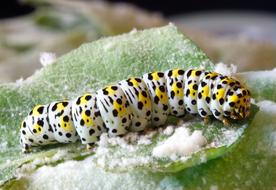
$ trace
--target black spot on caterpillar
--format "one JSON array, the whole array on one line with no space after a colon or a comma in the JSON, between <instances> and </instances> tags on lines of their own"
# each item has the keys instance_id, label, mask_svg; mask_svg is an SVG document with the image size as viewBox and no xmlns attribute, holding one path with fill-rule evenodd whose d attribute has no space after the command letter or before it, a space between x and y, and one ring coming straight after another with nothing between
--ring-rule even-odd
<instances>
[{"instance_id":1,"label":"black spot on caterpillar","mask_svg":"<svg viewBox=\"0 0 276 190\"><path fill-rule=\"evenodd\" d=\"M36 105L24 120L21 125L20 140L23 150L27 150L33 146L38 146L60 142L65 143L74 142L80 139L84 145L94 145L102 133L106 132L111 136L121 136L125 134L129 131L142 131L149 125L157 127L162 125L166 122L168 115L173 115L179 117L184 116L186 112L193 114L198 114L204 118L212 115L219 120L223 121L228 118L237 119L245 118L249 115L250 105L250 92L241 83L234 79L215 72L207 72L197 69L190 69L186 71L179 69L174 69L164 72L154 72L145 74L140 78L130 78L126 80L122 80L118 84L105 87L92 94L85 94L70 101L55 102L45 105Z\"/></svg>"}]
</instances>

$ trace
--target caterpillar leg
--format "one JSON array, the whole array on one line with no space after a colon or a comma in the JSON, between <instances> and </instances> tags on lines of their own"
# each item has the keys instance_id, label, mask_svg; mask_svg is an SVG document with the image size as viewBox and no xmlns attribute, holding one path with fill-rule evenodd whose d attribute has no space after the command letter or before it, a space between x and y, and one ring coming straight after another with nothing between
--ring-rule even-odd
<instances>
[{"instance_id":1,"label":"caterpillar leg","mask_svg":"<svg viewBox=\"0 0 276 190\"><path fill-rule=\"evenodd\" d=\"M97 103L99 109L104 123L105 123L109 136L118 136L126 134L131 124L132 117L132 113L133 114L131 110L130 105L122 89L117 85L113 85L97 91L96 95Z\"/></svg>"},{"instance_id":2,"label":"caterpillar leg","mask_svg":"<svg viewBox=\"0 0 276 190\"><path fill-rule=\"evenodd\" d=\"M226 118L225 118L222 120L224 125L226 126L230 126L230 123L228 119Z\"/></svg>"},{"instance_id":3,"label":"caterpillar leg","mask_svg":"<svg viewBox=\"0 0 276 190\"><path fill-rule=\"evenodd\" d=\"M103 121L101 116L100 111L96 103L96 98L94 94L83 94L85 95L79 97L72 101L72 113L74 125L81 140L82 144L87 144L87 146L89 146L93 144L97 141L99 140L101 133L105 132L106 131L104 122Z\"/></svg>"},{"instance_id":4,"label":"caterpillar leg","mask_svg":"<svg viewBox=\"0 0 276 190\"><path fill-rule=\"evenodd\" d=\"M95 146L95 144L93 143L88 143L86 146L86 150L92 150Z\"/></svg>"},{"instance_id":5,"label":"caterpillar leg","mask_svg":"<svg viewBox=\"0 0 276 190\"><path fill-rule=\"evenodd\" d=\"M26 146L25 145L22 149L22 153L30 153L32 151L30 147Z\"/></svg>"},{"instance_id":6,"label":"caterpillar leg","mask_svg":"<svg viewBox=\"0 0 276 190\"><path fill-rule=\"evenodd\" d=\"M204 124L208 124L209 122L209 117L207 116L208 117L204 117Z\"/></svg>"},{"instance_id":7,"label":"caterpillar leg","mask_svg":"<svg viewBox=\"0 0 276 190\"><path fill-rule=\"evenodd\" d=\"M130 129L130 131L140 131L144 130L146 126L150 124L151 118L151 112L152 106L150 96L145 83L144 83L142 79L138 78L129 78L131 79L124 80L120 82L119 81L119 85L122 89L126 97L130 104L130 108L131 108L133 114L132 123Z\"/></svg>"}]
</instances>

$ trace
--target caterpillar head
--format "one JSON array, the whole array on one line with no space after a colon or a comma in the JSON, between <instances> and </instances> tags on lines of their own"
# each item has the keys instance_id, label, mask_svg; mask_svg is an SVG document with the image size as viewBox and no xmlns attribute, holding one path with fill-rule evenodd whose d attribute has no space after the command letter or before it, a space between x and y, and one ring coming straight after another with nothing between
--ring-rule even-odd
<instances>
[{"instance_id":1,"label":"caterpillar head","mask_svg":"<svg viewBox=\"0 0 276 190\"><path fill-rule=\"evenodd\" d=\"M229 90L228 94L226 101L227 99L226 105L230 106L229 107L229 117L236 120L239 119L243 119L248 117L250 113L250 102L251 98L249 90L243 87L234 87L233 89Z\"/></svg>"},{"instance_id":2,"label":"caterpillar head","mask_svg":"<svg viewBox=\"0 0 276 190\"><path fill-rule=\"evenodd\" d=\"M20 143L22 147L23 152L27 152L30 148L31 147L46 144L48 144L53 141L53 137L51 129L48 124L47 117L47 108L44 106L39 105L35 107L23 121L21 125L20 132Z\"/></svg>"}]
</instances>

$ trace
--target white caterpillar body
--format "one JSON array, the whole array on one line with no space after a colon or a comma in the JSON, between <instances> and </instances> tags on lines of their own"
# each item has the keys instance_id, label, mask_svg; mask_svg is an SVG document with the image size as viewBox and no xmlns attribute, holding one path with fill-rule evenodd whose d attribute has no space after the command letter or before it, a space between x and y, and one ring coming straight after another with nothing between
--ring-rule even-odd
<instances>
[{"instance_id":1,"label":"white caterpillar body","mask_svg":"<svg viewBox=\"0 0 276 190\"><path fill-rule=\"evenodd\" d=\"M219 120L226 121L227 118L238 119L245 118L249 115L250 107L250 92L238 81L230 77L224 76L214 72L209 72L196 69L190 69L186 71L179 69L175 69L164 72L154 72L145 74L140 78L131 78L121 81L115 85L111 85L99 90L95 93L89 94L85 94L73 100L69 101L54 102L47 105L36 105L22 123L20 130L20 141L24 152L33 146L37 146L60 142L61 143L67 143L74 142L80 139L82 143L92 147L99 139L101 134L106 132L111 136L120 136L125 134L129 131L141 131L150 126L160 126L165 123L169 115L182 116L187 112L193 114L198 113L201 117L206 118L211 115Z\"/></svg>"}]
</instances>

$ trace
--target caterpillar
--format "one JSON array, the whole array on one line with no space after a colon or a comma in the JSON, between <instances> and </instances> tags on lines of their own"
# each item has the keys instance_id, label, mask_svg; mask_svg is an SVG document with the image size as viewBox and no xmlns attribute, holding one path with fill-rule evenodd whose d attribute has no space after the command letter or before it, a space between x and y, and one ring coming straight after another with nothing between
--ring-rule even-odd
<instances>
[{"instance_id":1,"label":"caterpillar","mask_svg":"<svg viewBox=\"0 0 276 190\"><path fill-rule=\"evenodd\" d=\"M101 134L105 132L110 136L121 136L125 134L129 131L143 131L146 127L153 126L157 127L164 125L169 115L180 117L185 115L187 112L191 114L198 114L205 120L212 116L221 121L227 126L229 123L229 118L236 120L248 117L250 110L250 91L236 79L214 72L210 72L198 69L174 69L164 72L153 72L144 74L141 78L134 77L121 81L114 85L110 85L93 93L87 93L72 100L68 101L58 101L50 103L46 105L39 105L35 106L22 123L20 129L20 143L24 152L29 151L30 147L45 145L55 143L66 143L75 142L80 139L83 144L90 148L99 140Z\"/></svg>"}]
</instances>

